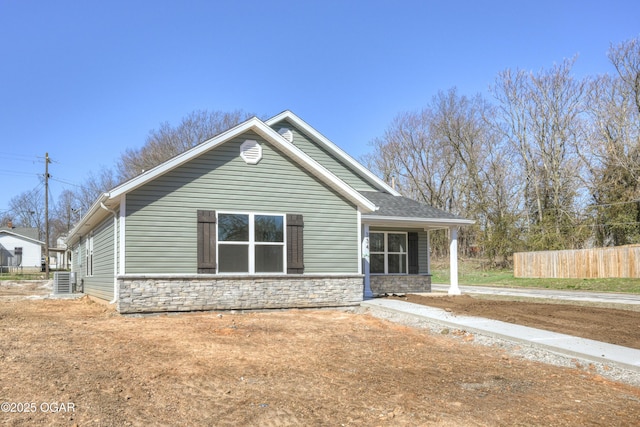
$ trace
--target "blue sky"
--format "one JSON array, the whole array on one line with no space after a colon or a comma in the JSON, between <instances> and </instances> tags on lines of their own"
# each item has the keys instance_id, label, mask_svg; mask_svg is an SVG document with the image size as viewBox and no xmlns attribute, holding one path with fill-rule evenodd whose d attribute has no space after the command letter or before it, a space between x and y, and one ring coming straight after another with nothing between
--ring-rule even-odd
<instances>
[{"instance_id":1,"label":"blue sky","mask_svg":"<svg viewBox=\"0 0 640 427\"><path fill-rule=\"evenodd\" d=\"M288 108L356 158L370 151L369 142L382 134L397 113L423 108L438 91L456 87L461 95L487 94L498 73L510 67L537 71L578 54L574 72L577 77L613 72L606 56L609 45L640 36L640 4L637 0L579 1L476 1L352 0L242 1L0 0L0 215L12 197L41 186L45 151L50 154L51 193L54 200L63 189L82 183L86 173L113 166L124 149L142 146L149 131L166 121L175 125L192 110L243 110L269 117Z\"/></svg>"}]
</instances>

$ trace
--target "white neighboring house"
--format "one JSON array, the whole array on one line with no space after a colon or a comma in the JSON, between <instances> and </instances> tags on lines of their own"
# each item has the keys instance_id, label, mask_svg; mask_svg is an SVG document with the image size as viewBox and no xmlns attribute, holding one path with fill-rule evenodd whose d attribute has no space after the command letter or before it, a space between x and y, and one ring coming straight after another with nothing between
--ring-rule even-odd
<instances>
[{"instance_id":1,"label":"white neighboring house","mask_svg":"<svg viewBox=\"0 0 640 427\"><path fill-rule=\"evenodd\" d=\"M50 270L67 270L71 268L71 251L67 251L67 246L65 242L66 236L62 236L57 239L56 243L56 247L49 247L49 266Z\"/></svg>"},{"instance_id":2,"label":"white neighboring house","mask_svg":"<svg viewBox=\"0 0 640 427\"><path fill-rule=\"evenodd\" d=\"M45 242L38 240L38 231L34 228L26 228L2 227L0 230L0 271L12 271L19 268L26 270L41 270L43 252L42 251Z\"/></svg>"}]
</instances>

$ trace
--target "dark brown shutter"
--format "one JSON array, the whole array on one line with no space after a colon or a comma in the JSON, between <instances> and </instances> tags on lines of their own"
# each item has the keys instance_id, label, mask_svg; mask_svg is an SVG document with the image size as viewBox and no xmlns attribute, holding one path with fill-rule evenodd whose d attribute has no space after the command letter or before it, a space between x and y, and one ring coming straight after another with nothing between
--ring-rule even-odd
<instances>
[{"instance_id":1,"label":"dark brown shutter","mask_svg":"<svg viewBox=\"0 0 640 427\"><path fill-rule=\"evenodd\" d=\"M216 263L216 211L198 210L197 213L197 251L198 273L209 274L216 274Z\"/></svg>"},{"instance_id":2,"label":"dark brown shutter","mask_svg":"<svg viewBox=\"0 0 640 427\"><path fill-rule=\"evenodd\" d=\"M409 262L408 271L409 274L418 274L419 272L418 242L418 233L414 232L409 232L408 235L408 264Z\"/></svg>"},{"instance_id":3,"label":"dark brown shutter","mask_svg":"<svg viewBox=\"0 0 640 427\"><path fill-rule=\"evenodd\" d=\"M303 233L304 224L303 221L303 215L295 214L288 214L286 219L287 223L287 274L300 274L304 273Z\"/></svg>"}]
</instances>

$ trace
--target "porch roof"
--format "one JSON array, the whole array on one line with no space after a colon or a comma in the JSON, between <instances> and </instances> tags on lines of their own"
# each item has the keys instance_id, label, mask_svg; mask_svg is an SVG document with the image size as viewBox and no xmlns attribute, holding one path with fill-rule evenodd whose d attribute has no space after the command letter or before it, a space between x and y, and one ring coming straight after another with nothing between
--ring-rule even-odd
<instances>
[{"instance_id":1,"label":"porch roof","mask_svg":"<svg viewBox=\"0 0 640 427\"><path fill-rule=\"evenodd\" d=\"M378 209L373 212L362 215L362 221L372 225L389 226L398 226L427 228L431 229L474 224L475 221L464 218L403 196L396 196L387 193L372 191L360 191L361 194L376 205Z\"/></svg>"}]
</instances>

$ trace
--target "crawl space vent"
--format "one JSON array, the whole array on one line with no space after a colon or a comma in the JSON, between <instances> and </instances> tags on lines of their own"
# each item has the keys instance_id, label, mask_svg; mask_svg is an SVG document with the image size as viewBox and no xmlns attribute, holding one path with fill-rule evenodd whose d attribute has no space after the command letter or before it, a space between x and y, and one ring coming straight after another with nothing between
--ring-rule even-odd
<instances>
[{"instance_id":1,"label":"crawl space vent","mask_svg":"<svg viewBox=\"0 0 640 427\"><path fill-rule=\"evenodd\" d=\"M240 155L243 160L248 164L257 164L261 160L262 156L262 148L258 142L254 140L246 140L241 144L240 149Z\"/></svg>"},{"instance_id":2,"label":"crawl space vent","mask_svg":"<svg viewBox=\"0 0 640 427\"><path fill-rule=\"evenodd\" d=\"M282 136L289 142L293 142L293 134L291 130L287 128L282 128L277 132Z\"/></svg>"}]
</instances>

